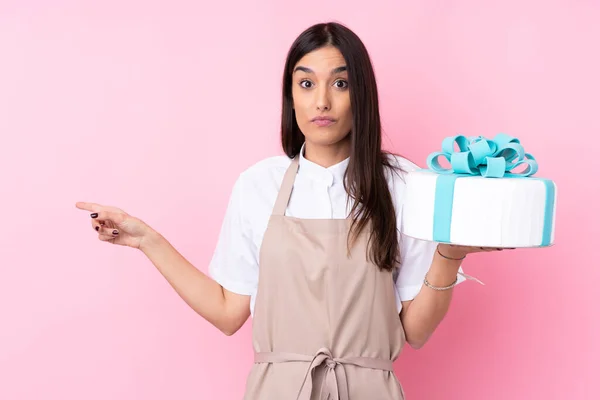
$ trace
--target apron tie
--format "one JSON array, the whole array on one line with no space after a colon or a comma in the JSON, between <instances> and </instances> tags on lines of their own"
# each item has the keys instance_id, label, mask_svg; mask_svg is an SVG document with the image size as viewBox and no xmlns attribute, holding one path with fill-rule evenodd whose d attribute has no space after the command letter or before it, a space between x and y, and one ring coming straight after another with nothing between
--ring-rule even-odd
<instances>
[{"instance_id":1,"label":"apron tie","mask_svg":"<svg viewBox=\"0 0 600 400\"><path fill-rule=\"evenodd\" d=\"M319 366L325 364L326 368L325 375L320 390L319 400L350 400L346 373L344 368L344 364L349 364L365 368L376 369L393 372L393 361L384 359L363 357L334 358L330 350L326 348L320 348L313 357L300 354L277 352L261 352L255 354L255 363L309 362L309 365L297 395L296 400L309 400L311 395L310 390L306 393L306 398L301 398L302 391L310 374L312 382L312 375L315 369Z\"/></svg>"}]
</instances>

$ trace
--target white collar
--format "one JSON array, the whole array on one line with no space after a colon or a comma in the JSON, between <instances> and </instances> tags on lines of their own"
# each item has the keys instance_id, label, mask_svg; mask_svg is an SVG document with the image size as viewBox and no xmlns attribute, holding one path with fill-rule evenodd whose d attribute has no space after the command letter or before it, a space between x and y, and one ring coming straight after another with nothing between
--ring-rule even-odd
<instances>
[{"instance_id":1,"label":"white collar","mask_svg":"<svg viewBox=\"0 0 600 400\"><path fill-rule=\"evenodd\" d=\"M301 174L313 179L326 183L329 188L334 184L341 183L342 181L349 162L349 157L342 161L328 168L323 167L309 160L304 157L305 143L301 147L299 158L299 167L298 174Z\"/></svg>"}]
</instances>

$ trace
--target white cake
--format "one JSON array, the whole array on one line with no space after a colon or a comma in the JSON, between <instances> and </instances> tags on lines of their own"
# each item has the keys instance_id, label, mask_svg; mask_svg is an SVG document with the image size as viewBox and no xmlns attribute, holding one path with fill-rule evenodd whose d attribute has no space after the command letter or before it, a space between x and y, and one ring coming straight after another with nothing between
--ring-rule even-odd
<instances>
[{"instance_id":1,"label":"white cake","mask_svg":"<svg viewBox=\"0 0 600 400\"><path fill-rule=\"evenodd\" d=\"M485 177L480 174L455 173L452 169L443 169L434 159L442 153L432 153L427 161L431 169L412 171L406 175L406 191L403 209L403 223L401 228L404 235L431 241L463 245L505 248L510 247L543 247L552 245L554 241L556 207L556 185L552 180L507 173L500 177ZM463 156L468 150L462 142ZM497 150L487 158L497 155ZM514 143L516 139L508 137Z\"/></svg>"}]
</instances>

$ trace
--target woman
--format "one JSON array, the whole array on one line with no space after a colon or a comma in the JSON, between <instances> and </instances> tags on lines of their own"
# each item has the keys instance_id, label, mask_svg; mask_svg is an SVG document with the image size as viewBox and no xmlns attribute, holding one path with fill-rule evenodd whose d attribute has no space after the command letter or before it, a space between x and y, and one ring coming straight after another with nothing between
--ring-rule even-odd
<instances>
[{"instance_id":1,"label":"woman","mask_svg":"<svg viewBox=\"0 0 600 400\"><path fill-rule=\"evenodd\" d=\"M76 207L92 212L92 225L102 240L139 249L146 255L188 305L226 335L232 335L253 315L253 341L256 357L247 382L245 399L404 399L404 393L391 367L406 342L415 349L423 346L447 312L454 286L462 280L460 264L468 253L492 250L419 241L399 235L404 184L402 174L417 167L405 159L382 151L377 86L368 53L360 39L346 27L335 23L313 25L299 36L290 49L284 69L281 138L286 156L264 159L241 173L235 184L209 270L210 278L191 265L167 240L147 224L117 208L79 202Z\"/></svg>"}]
</instances>

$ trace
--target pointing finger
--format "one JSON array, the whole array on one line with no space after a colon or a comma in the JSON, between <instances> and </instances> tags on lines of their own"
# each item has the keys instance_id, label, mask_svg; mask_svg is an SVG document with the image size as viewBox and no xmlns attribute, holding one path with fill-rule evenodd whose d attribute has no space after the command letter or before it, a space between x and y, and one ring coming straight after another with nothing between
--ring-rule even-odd
<instances>
[{"instance_id":1,"label":"pointing finger","mask_svg":"<svg viewBox=\"0 0 600 400\"><path fill-rule=\"evenodd\" d=\"M99 211L104 208L104 207L99 204L95 203L87 202L76 202L76 206L78 209L87 210L85 211L95 212Z\"/></svg>"}]
</instances>

